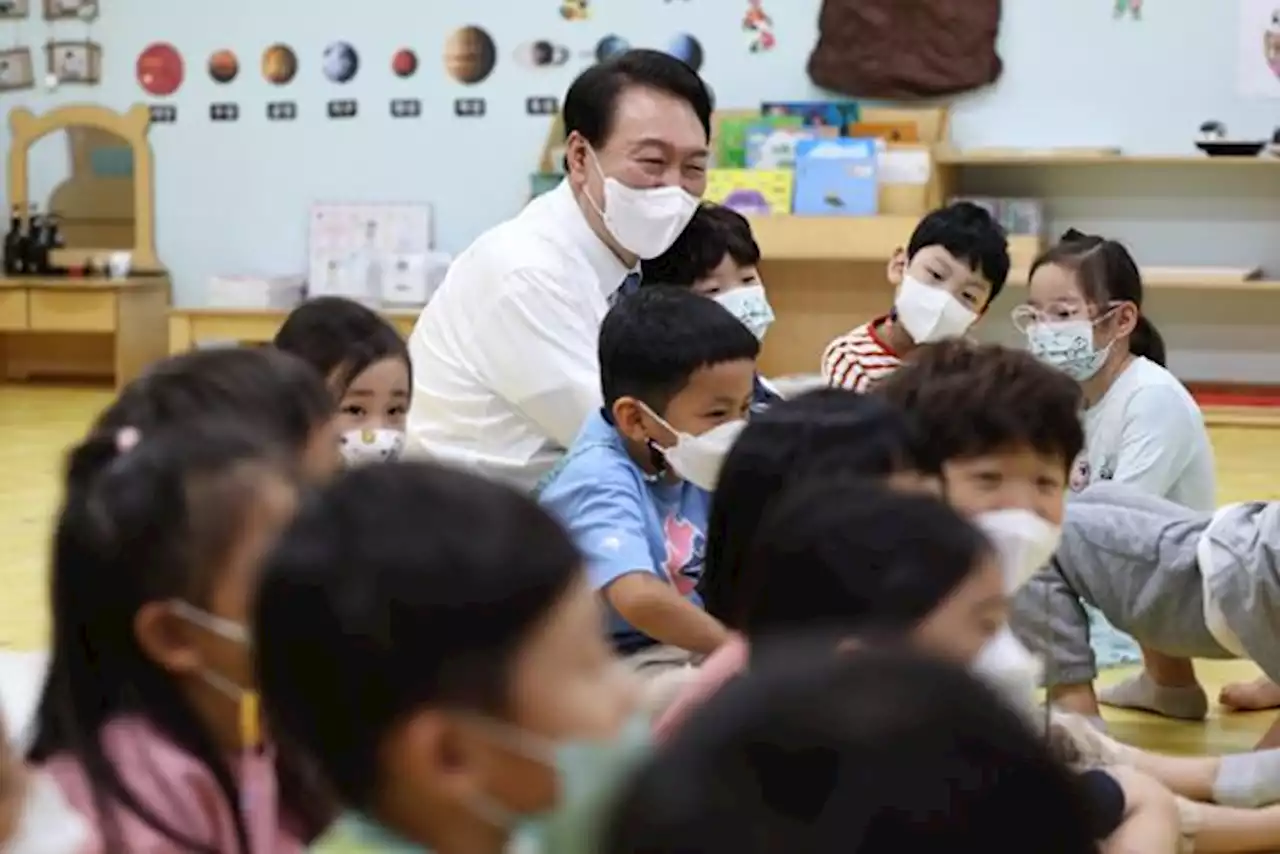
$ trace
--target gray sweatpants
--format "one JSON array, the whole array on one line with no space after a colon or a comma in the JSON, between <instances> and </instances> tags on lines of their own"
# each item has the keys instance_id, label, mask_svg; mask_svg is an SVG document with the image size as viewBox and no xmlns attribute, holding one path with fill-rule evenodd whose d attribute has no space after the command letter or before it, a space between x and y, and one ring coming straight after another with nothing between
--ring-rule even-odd
<instances>
[{"instance_id":1,"label":"gray sweatpants","mask_svg":"<svg viewBox=\"0 0 1280 854\"><path fill-rule=\"evenodd\" d=\"M1038 572L1014 597L1011 622L1014 632L1029 650L1044 657L1046 686L1091 683L1098 673L1089 637L1089 621L1080 600L1097 607L1116 628L1131 635L1145 646L1179 658L1236 658L1213 638L1205 624L1202 578L1197 558L1197 547L1213 516L1200 513L1122 485L1102 483L1088 487L1067 505L1061 546L1050 564Z\"/></svg>"}]
</instances>

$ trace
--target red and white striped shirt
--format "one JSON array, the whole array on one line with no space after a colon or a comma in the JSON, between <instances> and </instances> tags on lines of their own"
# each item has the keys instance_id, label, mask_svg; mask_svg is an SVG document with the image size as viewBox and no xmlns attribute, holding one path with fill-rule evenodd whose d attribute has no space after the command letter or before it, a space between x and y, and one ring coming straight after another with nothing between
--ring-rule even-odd
<instances>
[{"instance_id":1,"label":"red and white striped shirt","mask_svg":"<svg viewBox=\"0 0 1280 854\"><path fill-rule=\"evenodd\" d=\"M822 359L822 375L828 386L846 389L861 393L869 390L872 385L894 372L902 363L901 359L875 331L889 319L885 316L873 320L835 339L827 346Z\"/></svg>"}]
</instances>

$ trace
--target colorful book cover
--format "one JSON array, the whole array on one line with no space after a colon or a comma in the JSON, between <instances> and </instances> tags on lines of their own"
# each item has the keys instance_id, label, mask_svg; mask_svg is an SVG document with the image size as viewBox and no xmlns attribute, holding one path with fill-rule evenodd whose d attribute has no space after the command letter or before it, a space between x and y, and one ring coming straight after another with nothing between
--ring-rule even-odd
<instances>
[{"instance_id":1,"label":"colorful book cover","mask_svg":"<svg viewBox=\"0 0 1280 854\"><path fill-rule=\"evenodd\" d=\"M746 156L746 167L752 169L795 169L796 149L798 142L823 138L837 138L839 129L831 128L775 128L767 124L757 124L750 127L747 133Z\"/></svg>"},{"instance_id":2,"label":"colorful book cover","mask_svg":"<svg viewBox=\"0 0 1280 854\"><path fill-rule=\"evenodd\" d=\"M784 215L790 213L795 175L791 170L713 169L708 172L708 183L704 198L708 201L723 205L745 215Z\"/></svg>"},{"instance_id":3,"label":"colorful book cover","mask_svg":"<svg viewBox=\"0 0 1280 854\"><path fill-rule=\"evenodd\" d=\"M766 102L761 105L761 113L767 116L790 116L800 118L804 126L813 127L831 127L842 129L860 119L860 107L856 101L798 101L796 102Z\"/></svg>"},{"instance_id":4,"label":"colorful book cover","mask_svg":"<svg viewBox=\"0 0 1280 854\"><path fill-rule=\"evenodd\" d=\"M798 215L825 216L867 216L878 214L877 140L869 139L842 138L804 142L798 146L793 211Z\"/></svg>"},{"instance_id":5,"label":"colorful book cover","mask_svg":"<svg viewBox=\"0 0 1280 854\"><path fill-rule=\"evenodd\" d=\"M786 115L769 117L756 116L744 117L727 117L720 123L716 155L716 168L746 168L746 153L747 137L749 128L762 125L774 128L799 128L803 125L802 118Z\"/></svg>"}]
</instances>

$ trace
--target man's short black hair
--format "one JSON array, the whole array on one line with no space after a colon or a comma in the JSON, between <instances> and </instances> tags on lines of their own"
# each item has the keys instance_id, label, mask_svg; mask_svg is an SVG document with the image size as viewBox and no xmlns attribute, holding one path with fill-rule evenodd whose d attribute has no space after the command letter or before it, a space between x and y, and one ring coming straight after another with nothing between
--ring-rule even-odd
<instances>
[{"instance_id":1,"label":"man's short black hair","mask_svg":"<svg viewBox=\"0 0 1280 854\"><path fill-rule=\"evenodd\" d=\"M908 243L907 256L912 259L920 250L930 246L940 246L960 261L968 263L971 270L978 272L992 285L988 305L998 297L1009 277L1010 259L1006 234L986 209L971 202L957 202L930 212L918 223Z\"/></svg>"},{"instance_id":2,"label":"man's short black hair","mask_svg":"<svg viewBox=\"0 0 1280 854\"><path fill-rule=\"evenodd\" d=\"M630 87L644 87L664 93L687 103L697 116L709 140L713 106L710 92L698 74L684 62L660 51L634 48L589 68L577 77L568 90L563 107L563 120L566 137L576 130L594 149L603 147L611 133L618 99L624 90Z\"/></svg>"},{"instance_id":3,"label":"man's short black hair","mask_svg":"<svg viewBox=\"0 0 1280 854\"><path fill-rule=\"evenodd\" d=\"M599 338L599 359L605 405L608 410L622 396L637 397L661 416L672 398L685 387L695 370L737 360L756 360L761 344L752 332L720 304L681 287L647 287L620 299L609 311L601 326Z\"/></svg>"},{"instance_id":4,"label":"man's short black hair","mask_svg":"<svg viewBox=\"0 0 1280 854\"><path fill-rule=\"evenodd\" d=\"M1080 417L1082 393L1078 384L1060 371L1041 362L1027 352L992 344L975 344L960 339L925 345L914 352L901 367L878 385L875 391L912 416L934 455L947 462L1027 447L1042 455L1059 457L1068 475L1085 442Z\"/></svg>"},{"instance_id":5,"label":"man's short black hair","mask_svg":"<svg viewBox=\"0 0 1280 854\"><path fill-rule=\"evenodd\" d=\"M648 285L669 285L688 287L709 276L722 262L727 254L739 266L755 266L761 261L761 252L753 236L748 220L733 209L711 203L703 203L698 208L685 230L665 253L651 260L642 261L643 284Z\"/></svg>"}]
</instances>

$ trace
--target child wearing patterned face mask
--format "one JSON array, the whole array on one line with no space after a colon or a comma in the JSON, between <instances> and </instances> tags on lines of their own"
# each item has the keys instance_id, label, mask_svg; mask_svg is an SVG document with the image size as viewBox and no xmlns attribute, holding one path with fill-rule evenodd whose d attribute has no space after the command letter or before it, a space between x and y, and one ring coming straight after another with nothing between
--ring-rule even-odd
<instances>
[{"instance_id":1,"label":"child wearing patterned face mask","mask_svg":"<svg viewBox=\"0 0 1280 854\"><path fill-rule=\"evenodd\" d=\"M377 313L353 301L338 297L318 297L304 303L292 311L273 340L276 348L302 358L323 376L339 403L337 423L343 458L349 466L397 459L403 449L405 425L411 385L411 370L407 347L397 330Z\"/></svg>"},{"instance_id":2,"label":"child wearing patterned face mask","mask_svg":"<svg viewBox=\"0 0 1280 854\"><path fill-rule=\"evenodd\" d=\"M646 752L648 722L636 716L636 680L619 665L601 631L602 606L583 573L580 555L557 522L523 494L474 476L418 462L347 470L305 507L281 540L263 575L254 614L255 646L268 720L315 758L350 812L312 849L316 854L396 851L444 854L494 854L506 850L557 852L583 831L595 801Z\"/></svg>"},{"instance_id":3,"label":"child wearing patterned face mask","mask_svg":"<svg viewBox=\"0 0 1280 854\"><path fill-rule=\"evenodd\" d=\"M1200 409L1183 385L1164 367L1165 347L1157 329L1142 312L1143 290L1140 269L1122 244L1071 230L1032 264L1027 304L1014 311L1015 324L1027 335L1030 351L1080 384L1084 394L1086 447L1073 475L1073 490L1104 481L1130 485L1136 489L1206 513L1216 506L1216 481L1212 449ZM1207 696L1197 683L1191 662L1144 648L1145 672L1101 693L1102 702L1117 706L1138 708L1183 719L1202 719L1208 711ZM1105 636L1120 654L1137 652L1132 640L1120 634L1095 614L1095 638ZM1256 688L1278 690L1265 679ZM1224 691L1226 700L1241 688Z\"/></svg>"},{"instance_id":4,"label":"child wearing patterned face mask","mask_svg":"<svg viewBox=\"0 0 1280 854\"><path fill-rule=\"evenodd\" d=\"M295 465L286 452L230 420L209 420L147 434L129 427L95 433L70 454L66 495L54 537L52 582L53 642L50 668L37 713L28 761L58 783L67 801L85 816L93 832L84 852L180 850L274 854L301 851L310 834L303 828L319 805L313 791L292 802L282 788L271 741L262 730L246 629L248 605L265 552L292 515L296 501Z\"/></svg>"},{"instance_id":5,"label":"child wearing patterned face mask","mask_svg":"<svg viewBox=\"0 0 1280 854\"><path fill-rule=\"evenodd\" d=\"M968 202L958 202L931 212L919 222L905 249L898 250L888 264L888 279L897 289L892 313L870 321L832 341L823 353L821 371L828 385L863 392L894 372L919 345L964 336L1002 291L1009 273L1010 261L1005 233L985 209Z\"/></svg>"},{"instance_id":6,"label":"child wearing patterned face mask","mask_svg":"<svg viewBox=\"0 0 1280 854\"><path fill-rule=\"evenodd\" d=\"M564 458L540 491L540 501L564 522L586 557L589 578L610 608L609 630L614 646L640 674L653 677L652 703L661 706L668 675L713 652L728 638L723 625L705 612L695 587L703 571L708 510L724 456L744 425L750 407L759 342L751 332L719 304L685 289L646 287L616 303L601 326L599 347L604 409L589 419Z\"/></svg>"},{"instance_id":7,"label":"child wearing patterned face mask","mask_svg":"<svg viewBox=\"0 0 1280 854\"><path fill-rule=\"evenodd\" d=\"M643 284L687 287L700 294L716 300L742 322L762 341L775 317L758 270L762 256L746 218L732 209L704 202L674 244L658 258L642 262ZM766 380L757 374L752 411L762 411L783 396Z\"/></svg>"}]
</instances>

